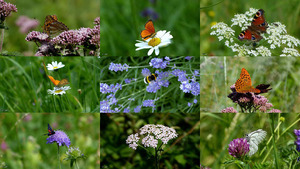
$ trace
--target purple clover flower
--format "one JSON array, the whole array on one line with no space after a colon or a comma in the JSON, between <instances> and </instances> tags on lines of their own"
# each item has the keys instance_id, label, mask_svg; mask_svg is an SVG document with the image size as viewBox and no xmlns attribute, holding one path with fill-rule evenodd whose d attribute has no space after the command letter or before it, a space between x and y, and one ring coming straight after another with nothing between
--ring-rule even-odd
<instances>
[{"instance_id":1,"label":"purple clover flower","mask_svg":"<svg viewBox=\"0 0 300 169\"><path fill-rule=\"evenodd\" d=\"M154 108L155 107L154 102L155 104L155 100L144 100L143 102L143 106L146 107L153 107Z\"/></svg>"},{"instance_id":2,"label":"purple clover flower","mask_svg":"<svg viewBox=\"0 0 300 169\"><path fill-rule=\"evenodd\" d=\"M126 70L127 72L129 67L126 63L124 64L123 65L119 63L120 64L116 64L112 62L111 61L109 68L109 70L117 72L117 71L121 71Z\"/></svg>"},{"instance_id":3,"label":"purple clover flower","mask_svg":"<svg viewBox=\"0 0 300 169\"><path fill-rule=\"evenodd\" d=\"M116 93L119 89L122 90L122 86L123 85L116 83L116 85L112 84L109 86L108 84L104 83L100 83L100 92L104 94L109 93Z\"/></svg>"},{"instance_id":4,"label":"purple clover flower","mask_svg":"<svg viewBox=\"0 0 300 169\"><path fill-rule=\"evenodd\" d=\"M59 146L63 146L66 145L69 149L69 147L71 143L69 138L66 133L60 130L56 131L55 130L55 134L51 135L47 138L47 143L45 144L53 144L51 143L56 142Z\"/></svg>"},{"instance_id":5,"label":"purple clover flower","mask_svg":"<svg viewBox=\"0 0 300 169\"><path fill-rule=\"evenodd\" d=\"M293 143L296 145L296 149L299 153L300 151L300 130L298 130L294 129L294 133L297 137L296 141Z\"/></svg>"},{"instance_id":6,"label":"purple clover flower","mask_svg":"<svg viewBox=\"0 0 300 169\"><path fill-rule=\"evenodd\" d=\"M249 144L248 144L246 139L244 138L237 138L239 139L234 139L234 140L230 142L228 149L229 154L234 157L239 159L240 158L244 157L250 150L249 148Z\"/></svg>"},{"instance_id":7,"label":"purple clover flower","mask_svg":"<svg viewBox=\"0 0 300 169\"><path fill-rule=\"evenodd\" d=\"M158 68L165 69L170 63L168 60L164 61L162 60L164 59L158 58L155 58L151 59L150 63L148 64L154 68Z\"/></svg>"},{"instance_id":8,"label":"purple clover flower","mask_svg":"<svg viewBox=\"0 0 300 169\"><path fill-rule=\"evenodd\" d=\"M10 3L7 3L3 1L5 0L0 0L0 24L4 22L5 18L10 15L11 12L17 12L17 10L16 6Z\"/></svg>"},{"instance_id":9,"label":"purple clover flower","mask_svg":"<svg viewBox=\"0 0 300 169\"><path fill-rule=\"evenodd\" d=\"M134 108L134 112L137 113L139 113L141 111L141 107L143 106L136 106L138 107Z\"/></svg>"}]
</instances>

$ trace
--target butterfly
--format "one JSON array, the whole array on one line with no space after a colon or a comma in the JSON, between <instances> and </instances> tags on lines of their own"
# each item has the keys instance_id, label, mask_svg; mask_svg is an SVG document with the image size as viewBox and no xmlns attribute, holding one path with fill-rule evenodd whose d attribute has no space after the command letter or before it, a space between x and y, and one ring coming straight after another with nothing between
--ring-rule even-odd
<instances>
[{"instance_id":1,"label":"butterfly","mask_svg":"<svg viewBox=\"0 0 300 169\"><path fill-rule=\"evenodd\" d=\"M61 87L67 84L69 84L68 80L66 79L62 79L60 82L59 80L55 80L52 76L48 75L49 78L56 87Z\"/></svg>"},{"instance_id":2,"label":"butterfly","mask_svg":"<svg viewBox=\"0 0 300 169\"><path fill-rule=\"evenodd\" d=\"M256 13L251 23L251 24L252 25L247 27L249 28L243 31L239 34L238 39L242 41L243 40L249 40L255 42L257 42L261 40L262 38L261 33L265 33L268 27L268 23L265 20L264 13L265 13L263 9L259 9Z\"/></svg>"},{"instance_id":3,"label":"butterfly","mask_svg":"<svg viewBox=\"0 0 300 169\"><path fill-rule=\"evenodd\" d=\"M48 135L49 136L55 134L55 132L51 127L48 123L48 133L43 135Z\"/></svg>"},{"instance_id":4,"label":"butterfly","mask_svg":"<svg viewBox=\"0 0 300 169\"><path fill-rule=\"evenodd\" d=\"M140 34L143 40L148 40L146 39L152 38L154 37L156 33L155 34L155 30L152 20L148 20L145 25L145 29L141 31L141 32Z\"/></svg>"},{"instance_id":5,"label":"butterfly","mask_svg":"<svg viewBox=\"0 0 300 169\"><path fill-rule=\"evenodd\" d=\"M258 144L266 137L267 133L267 132L261 129L259 129L257 130L252 132L246 135L246 137L245 137L249 145L249 150L248 155L251 156L257 152L258 148Z\"/></svg>"},{"instance_id":6,"label":"butterfly","mask_svg":"<svg viewBox=\"0 0 300 169\"><path fill-rule=\"evenodd\" d=\"M62 32L65 31L69 30L67 26L61 22L60 22L57 20L57 16L55 15L47 15L45 19L45 21L43 27L43 32L46 32L50 38L51 37L56 36Z\"/></svg>"},{"instance_id":7,"label":"butterfly","mask_svg":"<svg viewBox=\"0 0 300 169\"><path fill-rule=\"evenodd\" d=\"M262 92L260 90L253 87L252 84L251 79L249 74L245 68L242 68L241 72L240 77L235 83L235 86L236 92L241 93L253 92L254 93L258 93Z\"/></svg>"}]
</instances>

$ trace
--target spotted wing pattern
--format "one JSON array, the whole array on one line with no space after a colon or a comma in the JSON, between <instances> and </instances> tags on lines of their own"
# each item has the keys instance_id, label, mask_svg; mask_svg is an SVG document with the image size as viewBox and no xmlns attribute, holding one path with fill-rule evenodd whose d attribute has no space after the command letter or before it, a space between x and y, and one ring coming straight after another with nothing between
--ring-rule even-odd
<instances>
[{"instance_id":1,"label":"spotted wing pattern","mask_svg":"<svg viewBox=\"0 0 300 169\"><path fill-rule=\"evenodd\" d=\"M251 78L249 74L245 68L242 68L240 76L240 78L236 81L235 86L236 92L241 93L253 92L254 93L260 93L260 90L253 87L252 85Z\"/></svg>"}]
</instances>

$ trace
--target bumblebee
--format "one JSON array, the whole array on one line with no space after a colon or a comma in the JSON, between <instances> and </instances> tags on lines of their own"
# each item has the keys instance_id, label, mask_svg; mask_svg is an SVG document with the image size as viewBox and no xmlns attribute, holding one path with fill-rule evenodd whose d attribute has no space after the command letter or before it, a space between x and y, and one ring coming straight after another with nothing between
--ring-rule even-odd
<instances>
[{"instance_id":1,"label":"bumblebee","mask_svg":"<svg viewBox=\"0 0 300 169\"><path fill-rule=\"evenodd\" d=\"M152 82L152 81L156 81L158 75L156 74L152 74L144 78L145 85L146 84L148 84Z\"/></svg>"}]
</instances>

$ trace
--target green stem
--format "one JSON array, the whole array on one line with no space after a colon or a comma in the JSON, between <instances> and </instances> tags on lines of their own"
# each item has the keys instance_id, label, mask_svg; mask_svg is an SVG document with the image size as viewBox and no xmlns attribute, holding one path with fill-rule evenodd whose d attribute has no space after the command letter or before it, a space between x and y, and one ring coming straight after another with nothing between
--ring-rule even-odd
<instances>
[{"instance_id":1,"label":"green stem","mask_svg":"<svg viewBox=\"0 0 300 169\"><path fill-rule=\"evenodd\" d=\"M61 169L60 156L59 149L59 145L57 143L58 151L58 157L59 165L60 169Z\"/></svg>"},{"instance_id":2,"label":"green stem","mask_svg":"<svg viewBox=\"0 0 300 169\"><path fill-rule=\"evenodd\" d=\"M79 169L79 167L76 161L75 160L76 167Z\"/></svg>"},{"instance_id":3,"label":"green stem","mask_svg":"<svg viewBox=\"0 0 300 169\"><path fill-rule=\"evenodd\" d=\"M0 47L0 51L1 53L2 49L4 38L4 29L1 29L1 34Z\"/></svg>"}]
</instances>

